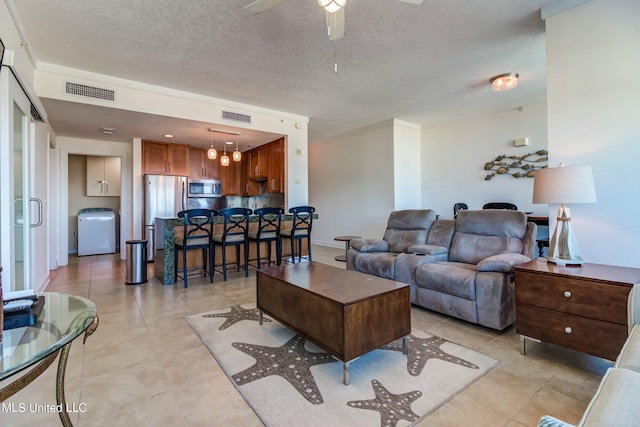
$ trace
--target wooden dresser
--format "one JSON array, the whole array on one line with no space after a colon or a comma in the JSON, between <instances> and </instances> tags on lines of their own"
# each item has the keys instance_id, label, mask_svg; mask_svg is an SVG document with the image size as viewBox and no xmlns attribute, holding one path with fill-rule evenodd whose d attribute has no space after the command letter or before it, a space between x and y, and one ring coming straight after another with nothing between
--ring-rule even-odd
<instances>
[{"instance_id":1,"label":"wooden dresser","mask_svg":"<svg viewBox=\"0 0 640 427\"><path fill-rule=\"evenodd\" d=\"M515 268L516 324L516 332L521 335L521 351L524 355L526 339L530 339L552 343L610 360L615 360L627 337L627 298L633 284L640 282L640 269L634 268L585 263L582 267L565 267L534 260Z\"/></svg>"}]
</instances>

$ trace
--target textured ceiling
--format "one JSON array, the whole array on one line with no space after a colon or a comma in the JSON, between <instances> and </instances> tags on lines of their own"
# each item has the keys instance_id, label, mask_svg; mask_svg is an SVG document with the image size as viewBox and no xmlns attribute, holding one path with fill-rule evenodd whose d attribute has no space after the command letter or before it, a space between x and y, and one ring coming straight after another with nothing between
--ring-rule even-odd
<instances>
[{"instance_id":1,"label":"textured ceiling","mask_svg":"<svg viewBox=\"0 0 640 427\"><path fill-rule=\"evenodd\" d=\"M349 0L347 4L345 38L330 43L326 34L324 10L313 0L289 0L261 14L252 15L241 8L253 0L109 0L14 0L14 7L25 33L32 56L38 62L50 63L308 116L310 143L386 120L396 118L428 127L490 112L499 111L544 99L546 94L544 22L540 19L540 9L553 0L425 0L421 6L390 0ZM67 118L65 102L44 100L52 123L59 135L84 136ZM493 93L488 82L491 76L508 71L520 72L520 86L511 92ZM95 131L91 108L83 107L74 117L84 117L85 126ZM127 112L113 111L127 129L141 122L127 117Z\"/></svg>"}]
</instances>

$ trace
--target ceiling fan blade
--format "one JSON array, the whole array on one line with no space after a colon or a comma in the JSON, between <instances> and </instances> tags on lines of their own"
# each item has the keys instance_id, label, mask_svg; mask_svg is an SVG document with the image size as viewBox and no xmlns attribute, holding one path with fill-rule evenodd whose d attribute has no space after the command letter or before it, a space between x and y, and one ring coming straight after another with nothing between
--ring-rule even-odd
<instances>
[{"instance_id":1,"label":"ceiling fan blade","mask_svg":"<svg viewBox=\"0 0 640 427\"><path fill-rule=\"evenodd\" d=\"M285 1L286 0L255 0L254 2L242 8L246 10L252 14L257 14L265 11Z\"/></svg>"},{"instance_id":2,"label":"ceiling fan blade","mask_svg":"<svg viewBox=\"0 0 640 427\"><path fill-rule=\"evenodd\" d=\"M340 8L337 12L333 13L326 12L326 20L328 31L329 39L332 41L337 40L344 37L345 29L345 15L344 8Z\"/></svg>"},{"instance_id":3,"label":"ceiling fan blade","mask_svg":"<svg viewBox=\"0 0 640 427\"><path fill-rule=\"evenodd\" d=\"M423 3L424 0L396 0L399 1L407 3L419 5Z\"/></svg>"}]
</instances>

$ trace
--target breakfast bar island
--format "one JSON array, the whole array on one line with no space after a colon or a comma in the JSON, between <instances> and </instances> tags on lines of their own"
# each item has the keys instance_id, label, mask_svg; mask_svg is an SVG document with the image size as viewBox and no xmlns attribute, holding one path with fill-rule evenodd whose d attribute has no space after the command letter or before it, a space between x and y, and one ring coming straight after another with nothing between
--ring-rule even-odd
<instances>
[{"instance_id":1,"label":"breakfast bar island","mask_svg":"<svg viewBox=\"0 0 640 427\"><path fill-rule=\"evenodd\" d=\"M174 256L175 240L176 237L182 237L184 233L183 220L178 218L159 218L163 224L163 236L157 235L156 239L163 239L163 249L156 250L154 261L154 275L165 285L170 285L175 283L174 272L176 261L178 264L178 269L182 269L182 260L180 256L177 261ZM187 258L188 265L202 265L202 260L201 251L188 251ZM293 215L289 214L283 214L282 217L281 229L291 228L293 221ZM224 218L220 216L215 218L214 233L222 233L223 228ZM231 248L227 248L227 263L236 263L236 252ZM249 231L256 230L258 226L258 216L253 214L250 218ZM256 260L256 252L255 243L251 243L249 247L249 258L250 262ZM220 247L216 247L215 252L216 267L221 267L222 256ZM287 244L283 244L282 253L284 259L291 255L290 246ZM261 254L267 254L266 243L262 243ZM306 245L302 245L303 255L307 255ZM273 250L272 262L275 261L275 244ZM149 244L150 251L155 246L151 241ZM313 214L314 219L318 218L318 214ZM263 265L267 265L263 260Z\"/></svg>"}]
</instances>

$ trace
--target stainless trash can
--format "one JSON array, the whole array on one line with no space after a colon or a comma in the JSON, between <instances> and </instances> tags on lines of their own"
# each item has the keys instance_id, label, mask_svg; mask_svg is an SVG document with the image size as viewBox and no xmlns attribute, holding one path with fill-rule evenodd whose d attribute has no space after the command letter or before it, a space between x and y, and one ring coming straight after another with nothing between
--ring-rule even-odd
<instances>
[{"instance_id":1,"label":"stainless trash can","mask_svg":"<svg viewBox=\"0 0 640 427\"><path fill-rule=\"evenodd\" d=\"M148 240L130 240L126 242L126 271L125 284L139 284L147 282L147 250Z\"/></svg>"}]
</instances>

